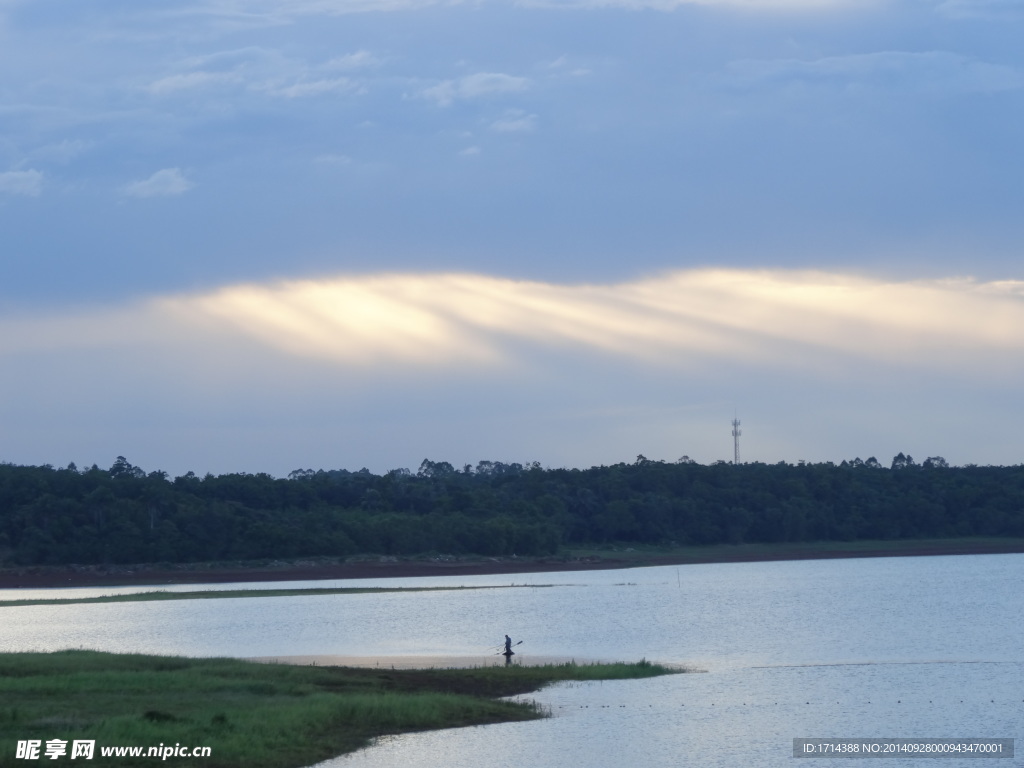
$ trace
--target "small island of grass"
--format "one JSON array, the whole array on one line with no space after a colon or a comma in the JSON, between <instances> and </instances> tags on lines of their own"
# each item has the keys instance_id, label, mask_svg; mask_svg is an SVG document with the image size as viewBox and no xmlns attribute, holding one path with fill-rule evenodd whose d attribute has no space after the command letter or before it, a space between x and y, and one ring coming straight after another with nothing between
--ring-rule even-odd
<instances>
[{"instance_id":1,"label":"small island of grass","mask_svg":"<svg viewBox=\"0 0 1024 768\"><path fill-rule=\"evenodd\" d=\"M377 594L386 593L450 591L497 589L534 588L550 587L554 585L506 585L407 587L342 587L215 590L171 591L162 590L104 595L92 597L30 598L0 600L0 608L21 607L43 605L60 605L215 599L263 598L272 597L302 597L334 595Z\"/></svg>"},{"instance_id":2,"label":"small island of grass","mask_svg":"<svg viewBox=\"0 0 1024 768\"><path fill-rule=\"evenodd\" d=\"M175 745L211 748L208 758L167 758L166 764L201 764L207 768L298 768L365 746L375 737L388 734L540 718L545 715L536 705L499 700L564 680L602 680L648 677L683 671L647 662L585 665L499 666L464 669L396 670L266 664L223 658L205 659L78 651L0 654L0 755L13 759L19 741L40 740L42 757L48 740L66 740L69 754L73 740L96 741L92 765L152 765L154 757L103 756L102 747Z\"/></svg>"}]
</instances>

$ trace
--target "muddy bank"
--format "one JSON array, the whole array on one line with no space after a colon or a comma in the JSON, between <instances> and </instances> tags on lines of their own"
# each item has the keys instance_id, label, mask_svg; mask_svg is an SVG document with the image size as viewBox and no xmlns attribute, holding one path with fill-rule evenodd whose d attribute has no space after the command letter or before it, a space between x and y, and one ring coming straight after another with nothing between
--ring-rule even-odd
<instances>
[{"instance_id":1,"label":"muddy bank","mask_svg":"<svg viewBox=\"0 0 1024 768\"><path fill-rule=\"evenodd\" d=\"M190 584L398 578L405 577L522 573L628 567L635 564L614 560L592 559L569 561L508 560L491 559L471 561L407 561L387 559L380 561L364 561L352 563L310 563L301 561L263 566L211 564L186 564L178 566L119 565L58 567L46 566L0 569L0 588L33 588L178 584Z\"/></svg>"},{"instance_id":2,"label":"muddy bank","mask_svg":"<svg viewBox=\"0 0 1024 768\"><path fill-rule=\"evenodd\" d=\"M661 565L871 557L1024 553L1024 539L952 539L944 540L717 546L648 550L626 549L553 558L401 559L391 557L344 562L302 560L257 564L229 564L42 566L0 569L0 588L36 588L186 584L365 579L382 579L404 577L481 575L612 569Z\"/></svg>"}]
</instances>

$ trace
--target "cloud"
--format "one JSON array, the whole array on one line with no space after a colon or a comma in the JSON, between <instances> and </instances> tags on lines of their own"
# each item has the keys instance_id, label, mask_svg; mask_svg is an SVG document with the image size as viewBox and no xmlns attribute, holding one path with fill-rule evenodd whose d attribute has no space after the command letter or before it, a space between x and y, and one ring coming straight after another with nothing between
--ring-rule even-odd
<instances>
[{"instance_id":1,"label":"cloud","mask_svg":"<svg viewBox=\"0 0 1024 768\"><path fill-rule=\"evenodd\" d=\"M304 81L287 85L271 84L265 85L261 89L274 96L281 96L285 98L303 98L307 96L320 96L326 93L337 93L358 89L357 85L347 78L336 78L328 80L314 80Z\"/></svg>"},{"instance_id":2,"label":"cloud","mask_svg":"<svg viewBox=\"0 0 1024 768\"><path fill-rule=\"evenodd\" d=\"M612 284L563 285L474 274L383 274L244 285L74 312L0 316L0 410L14 461L107 461L119 454L174 472L190 469L287 471L301 465L391 468L423 459L530 458L572 467L630 459L638 453L672 459L686 452L703 462L723 457L730 448L727 422L739 406L749 460L833 459L904 452L985 463L1019 462L1019 440L1011 433L995 434L990 425L1017 402L1024 379L1024 282L931 281L897 282L818 272L698 270Z\"/></svg>"},{"instance_id":3,"label":"cloud","mask_svg":"<svg viewBox=\"0 0 1024 768\"><path fill-rule=\"evenodd\" d=\"M45 145L32 151L32 157L42 160L63 164L67 163L92 148L93 142L65 139L58 143Z\"/></svg>"},{"instance_id":4,"label":"cloud","mask_svg":"<svg viewBox=\"0 0 1024 768\"><path fill-rule=\"evenodd\" d=\"M537 126L538 118L536 114L527 114L520 110L510 110L502 117L490 124L491 130L502 133L527 133L535 131Z\"/></svg>"},{"instance_id":5,"label":"cloud","mask_svg":"<svg viewBox=\"0 0 1024 768\"><path fill-rule=\"evenodd\" d=\"M890 90L942 93L995 92L1024 88L1024 72L1013 67L985 62L958 54L941 51L920 52L887 51L862 54L822 58L814 60L781 59L767 60L738 60L728 66L728 80L732 85L742 87L761 87L773 83L784 84L799 82L846 87L853 85Z\"/></svg>"},{"instance_id":6,"label":"cloud","mask_svg":"<svg viewBox=\"0 0 1024 768\"><path fill-rule=\"evenodd\" d=\"M458 79L445 81L423 90L420 95L436 102L440 106L445 107L451 105L454 101L474 99L496 94L524 91L529 87L529 79L500 73L491 73L481 72Z\"/></svg>"},{"instance_id":7,"label":"cloud","mask_svg":"<svg viewBox=\"0 0 1024 768\"><path fill-rule=\"evenodd\" d=\"M582 354L667 369L701 369L718 362L833 375L839 369L862 375L870 365L942 372L970 378L989 377L1024 367L1024 281L981 283L965 280L896 283L824 273L725 270L679 271L647 280L609 285L560 285L467 274L365 276L226 287L212 293L156 299L143 306L138 323L119 317L117 324L137 329L153 323L140 317L158 318L163 334L192 333L198 328L211 339L239 333L252 344L289 356L364 368L435 367L453 364L502 368L545 356L551 352ZM70 328L97 327L97 320L79 317L46 321L50 341L74 346L83 335L57 330L63 321ZM46 345L28 326L2 333L6 345ZM94 338L123 338L113 327L90 334Z\"/></svg>"},{"instance_id":8,"label":"cloud","mask_svg":"<svg viewBox=\"0 0 1024 768\"><path fill-rule=\"evenodd\" d=\"M678 272L658 278L615 285L564 286L464 274L377 276L230 288L185 302L191 311L243 329L255 339L289 353L364 365L387 360L405 365L434 365L447 360L513 364L520 350L561 350L627 359L659 367L701 367L714 360L812 370L867 361L889 365L959 370L968 358L1001 368L1006 354L1024 355L1024 283L976 284L967 280L938 283L888 283L824 274L723 271Z\"/></svg>"},{"instance_id":9,"label":"cloud","mask_svg":"<svg viewBox=\"0 0 1024 768\"><path fill-rule=\"evenodd\" d=\"M281 25L303 16L338 16L363 13L381 13L472 4L464 0L249 0L244 3L234 0L206 0L193 7L180 10L179 14L206 18L229 29L251 26ZM827 9L876 2L880 0L512 0L513 4L521 7L583 10L613 8L668 11L687 5L716 6L762 11L783 11Z\"/></svg>"},{"instance_id":10,"label":"cloud","mask_svg":"<svg viewBox=\"0 0 1024 768\"><path fill-rule=\"evenodd\" d=\"M345 15L353 13L378 12L389 12L439 6L463 5L462 0L290 0L286 2L279 0L268 0L262 4L273 8L275 13L298 15Z\"/></svg>"},{"instance_id":11,"label":"cloud","mask_svg":"<svg viewBox=\"0 0 1024 768\"><path fill-rule=\"evenodd\" d=\"M147 179L129 184L125 187L125 192L128 196L143 198L180 195L193 188L194 184L187 179L179 168L166 168L156 172Z\"/></svg>"},{"instance_id":12,"label":"cloud","mask_svg":"<svg viewBox=\"0 0 1024 768\"><path fill-rule=\"evenodd\" d=\"M190 70L200 70L219 73L235 73L243 69L272 70L291 64L291 60L275 49L256 45L237 48L218 50L189 57L179 62L178 66Z\"/></svg>"},{"instance_id":13,"label":"cloud","mask_svg":"<svg viewBox=\"0 0 1024 768\"><path fill-rule=\"evenodd\" d=\"M145 88L152 94L160 96L180 91L193 90L205 88L212 86L234 84L240 82L240 78L235 73L197 71L172 75L162 78L150 84Z\"/></svg>"},{"instance_id":14,"label":"cloud","mask_svg":"<svg viewBox=\"0 0 1024 768\"><path fill-rule=\"evenodd\" d=\"M175 66L182 71L157 79L145 87L146 91L159 98L183 92L201 92L216 88L231 87L243 92L258 93L289 99L321 96L325 94L360 90L360 83L348 77L337 77L338 70L349 71L372 66L377 62L367 51L361 51L332 59L319 65L289 58L277 51L258 47L247 47L193 57L179 62Z\"/></svg>"},{"instance_id":15,"label":"cloud","mask_svg":"<svg viewBox=\"0 0 1024 768\"><path fill-rule=\"evenodd\" d=\"M11 171L0 173L0 194L18 195L36 197L41 194L43 183L44 174L37 170L31 169L23 171Z\"/></svg>"},{"instance_id":16,"label":"cloud","mask_svg":"<svg viewBox=\"0 0 1024 768\"><path fill-rule=\"evenodd\" d=\"M1018 20L1024 18L1024 3L1019 0L946 0L938 6L939 12L951 18L974 18L990 20Z\"/></svg>"},{"instance_id":17,"label":"cloud","mask_svg":"<svg viewBox=\"0 0 1024 768\"><path fill-rule=\"evenodd\" d=\"M298 82L287 85L272 84L262 88L272 95L287 98L299 98L317 96L325 94L356 90L359 87L347 78L333 78Z\"/></svg>"},{"instance_id":18,"label":"cloud","mask_svg":"<svg viewBox=\"0 0 1024 768\"><path fill-rule=\"evenodd\" d=\"M825 10L837 8L845 8L857 5L864 5L871 0L796 0L518 0L517 5L529 7L589 9L620 8L630 10L654 10L668 12L684 6L697 5L701 6L720 7L769 12L809 10Z\"/></svg>"},{"instance_id":19,"label":"cloud","mask_svg":"<svg viewBox=\"0 0 1024 768\"><path fill-rule=\"evenodd\" d=\"M303 17L316 16L343 16L353 14L382 13L413 10L435 6L461 5L461 0L195 0L189 4L182 4L163 14L169 20L185 22L190 34L194 35L197 28L206 28L228 33L247 30L288 25Z\"/></svg>"},{"instance_id":20,"label":"cloud","mask_svg":"<svg viewBox=\"0 0 1024 768\"><path fill-rule=\"evenodd\" d=\"M352 159L350 156L341 154L323 154L315 157L315 162L322 165L333 167L342 167L350 165L352 163Z\"/></svg>"},{"instance_id":21,"label":"cloud","mask_svg":"<svg viewBox=\"0 0 1024 768\"><path fill-rule=\"evenodd\" d=\"M647 9L669 11L688 5L721 6L745 8L755 10L781 10L829 8L852 5L857 0L513 0L516 6L559 9L566 8L586 9L619 8L634 10ZM291 4L278 5L278 12L301 14L329 14L336 15L372 11L390 11L437 6L464 5L463 0L307 0Z\"/></svg>"},{"instance_id":22,"label":"cloud","mask_svg":"<svg viewBox=\"0 0 1024 768\"><path fill-rule=\"evenodd\" d=\"M374 56L369 51L361 50L356 52L331 59L323 65L323 68L329 70L352 71L378 66L381 64L380 60Z\"/></svg>"}]
</instances>

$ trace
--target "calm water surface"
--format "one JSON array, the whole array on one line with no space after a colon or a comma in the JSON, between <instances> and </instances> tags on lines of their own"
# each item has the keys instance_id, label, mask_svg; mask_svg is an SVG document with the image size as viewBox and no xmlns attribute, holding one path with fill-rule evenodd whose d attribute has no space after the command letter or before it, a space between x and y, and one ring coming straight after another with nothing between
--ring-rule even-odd
<instances>
[{"instance_id":1,"label":"calm water surface","mask_svg":"<svg viewBox=\"0 0 1024 768\"><path fill-rule=\"evenodd\" d=\"M551 708L553 719L392 737L365 751L324 764L324 768L471 766L701 766L792 765L793 737L1023 737L1024 720L1024 554L723 564L568 573L348 581L343 586L535 585L514 589L3 608L0 650L53 650L72 647L202 656L373 655L479 656L482 664L506 631L522 643L520 656L574 656L578 659L648 659L700 668L705 672L649 680L558 685L531 696ZM124 590L0 590L0 598L112 593ZM243 585L269 587L331 586L339 582ZM920 760L887 760L881 766L921 765ZM973 760L951 759L938 766L977 765ZM237 588L242 585L192 586L176 589ZM816 759L807 766L822 768L837 761ZM996 766L1024 764L1019 758L999 761Z\"/></svg>"}]
</instances>

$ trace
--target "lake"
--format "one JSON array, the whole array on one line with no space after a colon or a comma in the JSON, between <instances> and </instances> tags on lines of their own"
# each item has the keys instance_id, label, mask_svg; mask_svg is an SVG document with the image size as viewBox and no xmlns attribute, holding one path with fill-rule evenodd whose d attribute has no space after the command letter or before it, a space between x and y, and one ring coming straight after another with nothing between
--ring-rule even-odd
<instances>
[{"instance_id":1,"label":"lake","mask_svg":"<svg viewBox=\"0 0 1024 768\"><path fill-rule=\"evenodd\" d=\"M490 655L506 633L522 643L517 660L549 656L593 660L650 660L694 667L702 672L646 680L561 684L530 696L551 709L549 720L407 735L386 739L362 752L321 764L322 768L506 766L562 767L791 765L794 737L957 737L1014 738L1024 735L1024 554L690 565L586 572L247 585L190 585L176 590L252 587L518 585L507 589L3 608L0 651L76 648L204 656L279 657L301 655L473 657L486 664L502 658ZM132 589L103 588L84 590L0 590L0 598L112 594ZM889 759L883 766L920 765L920 759ZM977 764L953 757L939 765ZM822 768L835 758L808 762Z\"/></svg>"}]
</instances>

